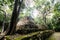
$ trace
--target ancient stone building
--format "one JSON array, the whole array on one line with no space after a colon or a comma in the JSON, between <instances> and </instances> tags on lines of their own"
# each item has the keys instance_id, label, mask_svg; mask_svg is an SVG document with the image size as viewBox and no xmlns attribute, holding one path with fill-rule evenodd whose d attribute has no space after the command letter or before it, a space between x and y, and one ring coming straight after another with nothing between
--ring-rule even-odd
<instances>
[{"instance_id":1,"label":"ancient stone building","mask_svg":"<svg viewBox=\"0 0 60 40\"><path fill-rule=\"evenodd\" d=\"M42 25L38 26L40 25L35 25L37 24L33 21L34 20L28 17L23 17L25 18L20 19L17 24L16 27L16 31L22 32L20 31L25 32L33 32L41 30L44 30L45 29L44 25L40 26Z\"/></svg>"}]
</instances>

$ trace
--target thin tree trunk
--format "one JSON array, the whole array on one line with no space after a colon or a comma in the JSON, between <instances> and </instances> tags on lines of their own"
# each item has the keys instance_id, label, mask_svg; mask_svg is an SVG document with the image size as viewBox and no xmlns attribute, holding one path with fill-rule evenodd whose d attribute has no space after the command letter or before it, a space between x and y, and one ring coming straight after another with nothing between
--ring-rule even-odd
<instances>
[{"instance_id":1,"label":"thin tree trunk","mask_svg":"<svg viewBox=\"0 0 60 40\"><path fill-rule=\"evenodd\" d=\"M4 16L2 25L2 29L1 33L5 32L4 31L5 26L4 23L5 25L6 16L6 12L5 11L0 9L4 14L3 13Z\"/></svg>"}]
</instances>

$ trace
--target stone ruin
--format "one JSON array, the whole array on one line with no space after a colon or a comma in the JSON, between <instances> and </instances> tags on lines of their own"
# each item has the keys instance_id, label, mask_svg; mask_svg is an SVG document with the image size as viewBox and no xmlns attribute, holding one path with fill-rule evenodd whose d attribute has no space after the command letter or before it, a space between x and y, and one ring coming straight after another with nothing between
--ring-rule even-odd
<instances>
[{"instance_id":1,"label":"stone ruin","mask_svg":"<svg viewBox=\"0 0 60 40\"><path fill-rule=\"evenodd\" d=\"M36 25L37 24L33 21L34 20L28 17L25 17L21 19L17 22L16 29L17 32L19 33L23 32L21 33L26 33L38 31L42 29L45 29L45 27L43 27Z\"/></svg>"}]
</instances>

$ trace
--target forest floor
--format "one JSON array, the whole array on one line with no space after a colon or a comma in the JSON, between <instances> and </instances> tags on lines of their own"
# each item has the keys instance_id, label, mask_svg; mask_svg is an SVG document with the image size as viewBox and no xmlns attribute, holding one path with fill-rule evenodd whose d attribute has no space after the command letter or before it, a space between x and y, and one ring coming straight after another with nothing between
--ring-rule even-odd
<instances>
[{"instance_id":1,"label":"forest floor","mask_svg":"<svg viewBox=\"0 0 60 40\"><path fill-rule=\"evenodd\" d=\"M48 39L49 40L60 40L60 32L55 32L55 33L51 35Z\"/></svg>"}]
</instances>

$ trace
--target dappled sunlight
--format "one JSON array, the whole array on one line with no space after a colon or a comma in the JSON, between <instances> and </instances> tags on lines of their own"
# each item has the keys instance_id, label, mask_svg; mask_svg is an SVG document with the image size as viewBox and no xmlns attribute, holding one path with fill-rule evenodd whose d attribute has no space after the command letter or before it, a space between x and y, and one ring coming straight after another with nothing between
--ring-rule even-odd
<instances>
[{"instance_id":1,"label":"dappled sunlight","mask_svg":"<svg viewBox=\"0 0 60 40\"><path fill-rule=\"evenodd\" d=\"M0 40L59 40L60 38L60 0L0 0Z\"/></svg>"}]
</instances>

